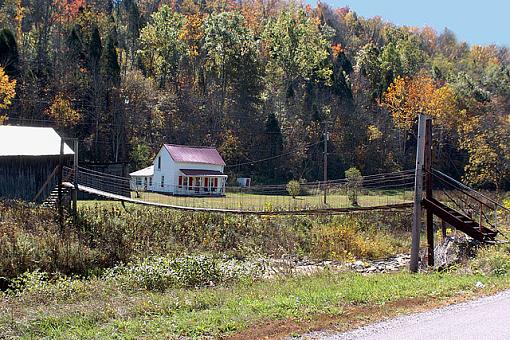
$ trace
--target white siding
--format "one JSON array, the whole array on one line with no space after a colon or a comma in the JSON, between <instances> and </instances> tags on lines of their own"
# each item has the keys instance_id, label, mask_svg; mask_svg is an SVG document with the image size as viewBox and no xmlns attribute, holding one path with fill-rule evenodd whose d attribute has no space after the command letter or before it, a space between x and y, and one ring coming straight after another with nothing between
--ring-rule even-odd
<instances>
[{"instance_id":1,"label":"white siding","mask_svg":"<svg viewBox=\"0 0 510 340\"><path fill-rule=\"evenodd\" d=\"M194 163L178 163L174 162L166 148L163 146L156 156L153 163L154 167L153 187L149 187L149 190L159 192L174 193L175 189L178 185L178 179L181 174L179 170L182 169L207 170L221 171L223 173L224 169L224 165L218 165ZM158 158L161 157L161 169L158 168ZM164 188L161 187L161 177L164 176Z\"/></svg>"},{"instance_id":2,"label":"white siding","mask_svg":"<svg viewBox=\"0 0 510 340\"><path fill-rule=\"evenodd\" d=\"M173 193L172 187L174 184L172 180L170 179L174 177L174 168L173 163L174 163L165 147L163 146L158 153L155 158L153 163L154 167L154 174L153 181L151 189L153 191L162 192ZM161 179L164 175L164 188L161 187ZM158 160L161 156L161 168L158 168Z\"/></svg>"}]
</instances>

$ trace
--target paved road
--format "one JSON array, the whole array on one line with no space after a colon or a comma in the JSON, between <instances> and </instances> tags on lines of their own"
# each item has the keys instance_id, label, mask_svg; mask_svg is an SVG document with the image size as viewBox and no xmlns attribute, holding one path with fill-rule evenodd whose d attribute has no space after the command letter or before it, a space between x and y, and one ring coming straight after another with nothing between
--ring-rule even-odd
<instances>
[{"instance_id":1,"label":"paved road","mask_svg":"<svg viewBox=\"0 0 510 340\"><path fill-rule=\"evenodd\" d=\"M313 338L342 340L347 339L387 340L392 339L404 340L439 339L444 340L457 339L461 340L482 339L510 339L510 290L490 297L450 306L427 312L403 316L393 319L364 327L347 333L337 334L317 333L309 335Z\"/></svg>"}]
</instances>

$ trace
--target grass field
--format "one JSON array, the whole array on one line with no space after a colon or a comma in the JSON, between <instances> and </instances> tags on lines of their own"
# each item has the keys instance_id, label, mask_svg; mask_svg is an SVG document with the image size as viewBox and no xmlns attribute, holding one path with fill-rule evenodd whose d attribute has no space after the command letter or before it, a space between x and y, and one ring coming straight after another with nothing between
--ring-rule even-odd
<instances>
[{"instance_id":1,"label":"grass field","mask_svg":"<svg viewBox=\"0 0 510 340\"><path fill-rule=\"evenodd\" d=\"M326 207L331 208L344 208L351 207L352 205L347 195L342 193L330 193L327 197L327 206L323 202L324 198L323 194L300 196L294 198L284 194L278 195L274 195L243 193L228 193L222 197L195 197L173 196L150 192L142 192L137 195L134 191L131 197L146 201L179 206L203 208L234 209L259 211L270 210L292 210L322 208ZM407 203L412 201L413 191L372 191L370 192L365 192L358 197L358 202L359 206L364 207L381 206L391 204ZM94 204L93 201L86 203L83 200L82 204L87 205Z\"/></svg>"},{"instance_id":2,"label":"grass field","mask_svg":"<svg viewBox=\"0 0 510 340\"><path fill-rule=\"evenodd\" d=\"M327 272L311 276L279 279L224 287L193 289L176 289L163 292L146 291L128 292L99 280L75 284L74 290L64 286L60 288L63 293L53 290L51 294L44 291L0 299L0 333L7 337L22 336L28 338L146 338L211 337L215 338L238 334L242 338L280 337L325 327L334 327L341 330L398 313L407 312L418 305L436 306L446 302L455 295L465 298L504 289L510 287L510 276L487 277L482 275L451 273L414 275L406 273L363 276L355 273L336 274ZM482 291L475 287L478 280L486 286Z\"/></svg>"}]
</instances>

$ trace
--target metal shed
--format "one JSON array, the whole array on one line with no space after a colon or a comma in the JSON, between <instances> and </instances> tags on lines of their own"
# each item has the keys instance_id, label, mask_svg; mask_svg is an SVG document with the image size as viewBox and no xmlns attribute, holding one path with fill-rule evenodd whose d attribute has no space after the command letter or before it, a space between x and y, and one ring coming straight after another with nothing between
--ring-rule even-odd
<instances>
[{"instance_id":1,"label":"metal shed","mask_svg":"<svg viewBox=\"0 0 510 340\"><path fill-rule=\"evenodd\" d=\"M27 201L33 201L36 195L59 164L61 138L53 128L16 126L0 126L0 199L19 199ZM74 152L67 144L64 144L64 164L68 165L72 164ZM43 199L47 197L54 186L48 185L40 196Z\"/></svg>"}]
</instances>

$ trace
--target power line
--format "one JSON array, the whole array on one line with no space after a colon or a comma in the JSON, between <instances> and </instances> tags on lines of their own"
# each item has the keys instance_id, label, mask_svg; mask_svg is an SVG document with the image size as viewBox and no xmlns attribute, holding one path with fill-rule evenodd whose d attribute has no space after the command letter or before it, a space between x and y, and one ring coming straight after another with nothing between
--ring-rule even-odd
<instances>
[{"instance_id":1,"label":"power line","mask_svg":"<svg viewBox=\"0 0 510 340\"><path fill-rule=\"evenodd\" d=\"M322 143L322 141L318 141L320 142L312 143L308 144L299 148L294 149L285 153L270 157L262 159L246 162L233 165L229 165L225 167L227 168L236 167L246 165L250 165L267 161L275 159L300 151L304 148L312 147L313 146Z\"/></svg>"}]
</instances>

